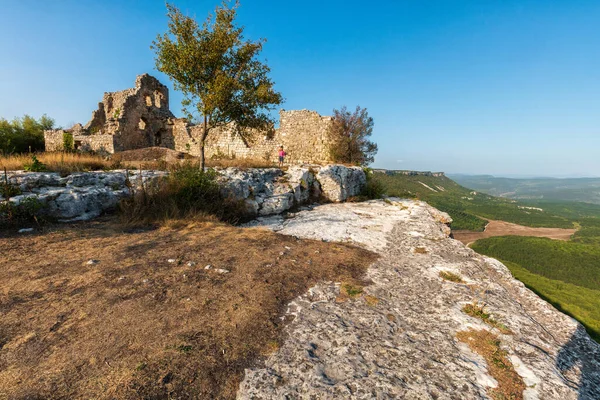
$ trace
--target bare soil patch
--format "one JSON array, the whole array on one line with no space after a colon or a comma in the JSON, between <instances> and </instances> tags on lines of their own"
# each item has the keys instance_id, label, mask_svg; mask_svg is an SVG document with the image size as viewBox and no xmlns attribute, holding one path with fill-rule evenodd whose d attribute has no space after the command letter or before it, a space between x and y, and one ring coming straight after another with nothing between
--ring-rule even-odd
<instances>
[{"instance_id":1,"label":"bare soil patch","mask_svg":"<svg viewBox=\"0 0 600 400\"><path fill-rule=\"evenodd\" d=\"M53 226L38 234L0 237L0 381L0 398L22 399L65 398L130 399L187 398L234 399L244 369L278 348L285 322L282 318L285 305L320 280L357 282L376 257L373 253L348 245L297 239L258 229L243 229L213 222L153 229L124 231L113 219L67 226Z\"/></svg>"},{"instance_id":2,"label":"bare soil patch","mask_svg":"<svg viewBox=\"0 0 600 400\"><path fill-rule=\"evenodd\" d=\"M533 228L503 221L489 220L488 224L483 232L466 231L458 230L453 232L453 237L465 244L469 244L477 240L490 237L511 235L520 236L525 236L544 237L552 239L568 241L577 229L551 228Z\"/></svg>"}]
</instances>

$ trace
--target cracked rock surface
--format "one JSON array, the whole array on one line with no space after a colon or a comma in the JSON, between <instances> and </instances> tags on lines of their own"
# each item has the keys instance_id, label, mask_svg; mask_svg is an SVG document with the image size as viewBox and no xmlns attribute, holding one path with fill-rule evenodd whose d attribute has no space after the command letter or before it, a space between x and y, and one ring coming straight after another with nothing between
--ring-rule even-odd
<instances>
[{"instance_id":1,"label":"cracked rock surface","mask_svg":"<svg viewBox=\"0 0 600 400\"><path fill-rule=\"evenodd\" d=\"M260 366L247 370L238 392L238 399L489 399L488 389L498 384L489 373L485 360L456 339L456 333L469 328L490 330L501 338L501 344L526 386L524 399L600 399L600 345L591 340L580 324L555 309L513 278L508 269L498 261L480 255L449 237L448 216L420 201L390 199L358 203L328 204L294 214L292 218L266 217L256 223L284 234L307 238L351 242L381 254L381 258L369 268L366 278L372 282L363 293L378 300L367 302L364 295L338 303L340 283L324 281L290 303L287 312L294 319L286 328L286 337L281 348ZM473 301L485 302L487 310L513 333L505 334L462 312L462 306ZM459 284L443 280L439 275L440 270L460 274L465 283Z\"/></svg>"}]
</instances>

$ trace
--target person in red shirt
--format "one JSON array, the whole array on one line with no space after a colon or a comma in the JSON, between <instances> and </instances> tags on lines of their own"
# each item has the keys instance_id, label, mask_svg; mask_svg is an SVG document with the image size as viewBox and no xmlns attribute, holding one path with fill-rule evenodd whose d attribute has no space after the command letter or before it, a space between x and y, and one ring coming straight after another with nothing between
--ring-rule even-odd
<instances>
[{"instance_id":1,"label":"person in red shirt","mask_svg":"<svg viewBox=\"0 0 600 400\"><path fill-rule=\"evenodd\" d=\"M278 154L279 158L279 167L282 167L284 163L285 156L288 154L284 151L283 146L280 146Z\"/></svg>"}]
</instances>

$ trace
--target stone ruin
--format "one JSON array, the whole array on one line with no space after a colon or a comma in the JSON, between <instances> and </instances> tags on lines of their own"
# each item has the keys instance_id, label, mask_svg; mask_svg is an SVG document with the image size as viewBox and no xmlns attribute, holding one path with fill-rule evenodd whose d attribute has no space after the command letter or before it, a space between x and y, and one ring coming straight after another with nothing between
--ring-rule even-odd
<instances>
[{"instance_id":1,"label":"stone ruin","mask_svg":"<svg viewBox=\"0 0 600 400\"><path fill-rule=\"evenodd\" d=\"M117 152L155 146L167 148L197 156L200 152L200 140L203 129L201 125L196 125L183 118L176 118L169 109L169 97L168 88L151 75L146 74L136 77L135 87L124 91L105 93L90 121L84 126L77 124L71 128L45 131L45 139L46 151L64 151L64 134L73 135L75 149L79 151L89 151L111 154ZM268 161L276 161L278 147L282 145L288 154L286 162L294 164L330 164L328 130L332 122L332 117L322 116L316 112L307 110L296 110L288 111L281 109L279 128L268 131L255 132L251 141L247 141L233 129L232 125L211 129L205 143L206 158L245 158Z\"/></svg>"}]
</instances>

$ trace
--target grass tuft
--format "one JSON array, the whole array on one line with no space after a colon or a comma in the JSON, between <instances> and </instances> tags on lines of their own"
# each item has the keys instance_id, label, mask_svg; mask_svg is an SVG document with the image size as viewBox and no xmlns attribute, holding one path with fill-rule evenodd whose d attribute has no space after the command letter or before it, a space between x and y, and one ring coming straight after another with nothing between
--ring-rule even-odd
<instances>
[{"instance_id":1,"label":"grass tuft","mask_svg":"<svg viewBox=\"0 0 600 400\"><path fill-rule=\"evenodd\" d=\"M497 336L486 330L476 330L470 329L456 333L458 340L465 343L475 352L482 356L486 361L489 373L498 383L497 387L488 389L488 394L492 399L523 400L523 392L526 388L524 381L518 374L507 356L507 352L501 348L501 341Z\"/></svg>"},{"instance_id":2,"label":"grass tuft","mask_svg":"<svg viewBox=\"0 0 600 400\"><path fill-rule=\"evenodd\" d=\"M439 274L440 277L448 281L449 281L457 283L464 283L464 281L461 276L452 272L448 271L440 271Z\"/></svg>"},{"instance_id":3,"label":"grass tuft","mask_svg":"<svg viewBox=\"0 0 600 400\"><path fill-rule=\"evenodd\" d=\"M501 333L506 334L512 334L512 331L505 325L495 320L490 313L485 312L485 306L479 304L475 302L467 304L463 307L462 311L471 316L477 318L481 320L485 323L493 327L498 329Z\"/></svg>"},{"instance_id":4,"label":"grass tuft","mask_svg":"<svg viewBox=\"0 0 600 400\"><path fill-rule=\"evenodd\" d=\"M427 254L428 252L426 248L424 247L417 247L414 249L414 253L419 254Z\"/></svg>"}]
</instances>

